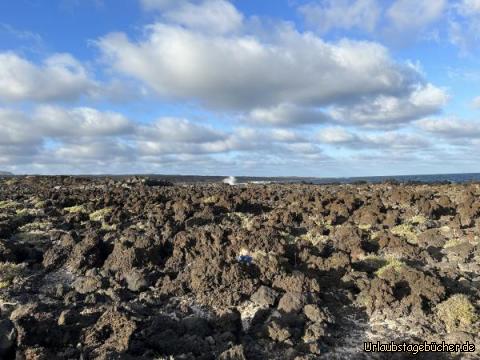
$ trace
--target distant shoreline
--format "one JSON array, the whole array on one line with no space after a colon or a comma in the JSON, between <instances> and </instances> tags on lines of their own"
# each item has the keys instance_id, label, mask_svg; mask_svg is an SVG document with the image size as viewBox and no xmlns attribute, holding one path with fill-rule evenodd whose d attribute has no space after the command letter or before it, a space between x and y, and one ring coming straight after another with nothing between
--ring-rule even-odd
<instances>
[{"instance_id":1,"label":"distant shoreline","mask_svg":"<svg viewBox=\"0 0 480 360\"><path fill-rule=\"evenodd\" d=\"M318 184L344 184L367 183L373 184L389 182L404 183L423 183L428 184L451 183L473 183L480 182L480 173L461 173L459 174L437 174L403 175L373 176L353 177L298 177L294 176L284 177L272 177L238 176L235 177L239 183L267 183ZM0 172L0 176L7 177L24 177L28 176L51 177L68 177L91 178L110 178L117 179L137 177L155 179L169 181L175 183L214 183L221 182L228 176L178 175L148 174L128 175L115 175L107 174L85 175L17 175L9 173Z\"/></svg>"}]
</instances>

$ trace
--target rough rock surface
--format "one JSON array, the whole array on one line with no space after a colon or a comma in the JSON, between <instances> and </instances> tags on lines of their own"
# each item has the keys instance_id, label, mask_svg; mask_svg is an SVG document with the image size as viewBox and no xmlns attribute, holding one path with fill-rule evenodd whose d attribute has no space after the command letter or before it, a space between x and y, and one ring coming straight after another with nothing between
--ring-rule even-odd
<instances>
[{"instance_id":1,"label":"rough rock surface","mask_svg":"<svg viewBox=\"0 0 480 360\"><path fill-rule=\"evenodd\" d=\"M480 186L476 184L353 184L349 185L253 184L238 186L214 183L177 184L142 178L21 177L0 179L0 359L288 359L453 358L453 354L363 354L363 341L400 342L446 341L480 343ZM479 352L458 357L476 359Z\"/></svg>"}]
</instances>

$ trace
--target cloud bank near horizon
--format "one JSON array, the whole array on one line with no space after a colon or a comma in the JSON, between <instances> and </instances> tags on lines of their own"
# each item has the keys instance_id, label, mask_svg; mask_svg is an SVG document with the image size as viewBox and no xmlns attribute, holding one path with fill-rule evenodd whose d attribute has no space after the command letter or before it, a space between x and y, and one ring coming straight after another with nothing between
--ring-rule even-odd
<instances>
[{"instance_id":1,"label":"cloud bank near horizon","mask_svg":"<svg viewBox=\"0 0 480 360\"><path fill-rule=\"evenodd\" d=\"M20 173L114 173L159 172L173 173L332 176L432 172L469 171L480 164L472 154L480 148L478 121L445 111L456 96L450 87L429 76L420 59L400 59L395 48L399 34L412 34L410 41L422 41L435 44L438 23L449 21L448 46L457 46L459 59L468 51L476 23L480 24L480 10L475 1L392 1L387 4L374 0L309 1L297 7L298 22L249 14L227 0L180 1L158 0L140 0L138 5L150 19L135 31L107 31L93 39L85 38L96 57L87 59L62 51L33 56L14 49L0 49L0 168ZM479 108L478 94L471 94L468 107L474 111ZM410 17L413 5L422 16ZM363 33L362 37L348 36L350 31ZM454 30L459 21L469 26ZM150 110L137 110L144 105Z\"/></svg>"}]
</instances>

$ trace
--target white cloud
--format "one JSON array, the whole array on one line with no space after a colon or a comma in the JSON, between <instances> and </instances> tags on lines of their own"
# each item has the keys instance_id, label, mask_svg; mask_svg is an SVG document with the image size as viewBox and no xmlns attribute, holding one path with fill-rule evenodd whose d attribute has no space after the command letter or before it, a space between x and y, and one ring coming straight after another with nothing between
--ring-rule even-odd
<instances>
[{"instance_id":1,"label":"white cloud","mask_svg":"<svg viewBox=\"0 0 480 360\"><path fill-rule=\"evenodd\" d=\"M455 11L450 16L448 23L448 34L450 42L459 48L461 55L466 55L477 49L478 40L480 39L480 1L476 0L464 0L452 6Z\"/></svg>"},{"instance_id":2,"label":"white cloud","mask_svg":"<svg viewBox=\"0 0 480 360\"><path fill-rule=\"evenodd\" d=\"M444 13L447 4L447 0L396 0L388 9L386 15L396 29L407 31L422 29L440 19Z\"/></svg>"},{"instance_id":3,"label":"white cloud","mask_svg":"<svg viewBox=\"0 0 480 360\"><path fill-rule=\"evenodd\" d=\"M287 103L283 103L279 105L269 108L257 108L251 111L247 117L247 121L254 123L263 125L282 126L293 126L309 124L316 124L326 122L328 119L327 115L320 111L309 108L302 107Z\"/></svg>"},{"instance_id":4,"label":"white cloud","mask_svg":"<svg viewBox=\"0 0 480 360\"><path fill-rule=\"evenodd\" d=\"M36 126L42 130L45 135L62 137L69 136L113 136L127 134L133 132L133 125L127 118L120 114L109 111L102 112L92 108L84 107L80 107L67 110L63 108L52 106L39 106L34 113L34 119Z\"/></svg>"},{"instance_id":5,"label":"white cloud","mask_svg":"<svg viewBox=\"0 0 480 360\"><path fill-rule=\"evenodd\" d=\"M63 168L75 172L108 172L112 169L125 169L132 163L148 163L168 159L178 159L182 161L193 161L188 157L209 156L218 156L245 153L260 159L275 154L298 159L304 156L310 159L321 154L321 149L292 130L277 128L262 129L252 128L239 128L221 131L214 127L200 123L195 123L186 119L162 118L149 123L132 122L122 115L117 113L82 107L69 109L43 105L26 112L0 108L0 164L7 165L12 169L18 167L25 168L27 163L40 170L57 172Z\"/></svg>"},{"instance_id":6,"label":"white cloud","mask_svg":"<svg viewBox=\"0 0 480 360\"><path fill-rule=\"evenodd\" d=\"M381 12L381 8L376 0L328 0L323 2L312 2L302 6L299 9L300 13L304 16L308 24L313 27L324 33L332 29L350 29L355 28L371 32L375 30Z\"/></svg>"},{"instance_id":7,"label":"white cloud","mask_svg":"<svg viewBox=\"0 0 480 360\"><path fill-rule=\"evenodd\" d=\"M472 100L472 104L475 109L479 109L480 111L480 96L477 97L476 97Z\"/></svg>"},{"instance_id":8,"label":"white cloud","mask_svg":"<svg viewBox=\"0 0 480 360\"><path fill-rule=\"evenodd\" d=\"M304 139L300 135L293 131L284 129L273 129L271 132L271 139L275 141L289 143L304 142Z\"/></svg>"},{"instance_id":9,"label":"white cloud","mask_svg":"<svg viewBox=\"0 0 480 360\"><path fill-rule=\"evenodd\" d=\"M216 33L226 33L234 31L241 27L243 20L243 16L232 4L227 1L221 0L207 0L199 4L194 4L187 2L180 3L178 7L173 8L164 14L164 17L171 22L185 26L192 29Z\"/></svg>"},{"instance_id":10,"label":"white cloud","mask_svg":"<svg viewBox=\"0 0 480 360\"><path fill-rule=\"evenodd\" d=\"M50 152L53 157L52 161L61 161L67 159L72 163L82 163L82 162L98 164L108 164L114 162L130 160L133 161L136 157L135 153L136 149L132 147L128 144L117 139L100 140L93 140L78 142L75 141L63 143L61 146Z\"/></svg>"},{"instance_id":11,"label":"white cloud","mask_svg":"<svg viewBox=\"0 0 480 360\"><path fill-rule=\"evenodd\" d=\"M429 140L419 135L409 133L389 132L380 134L368 135L361 139L363 142L373 147L385 148L397 151L399 150L404 151L414 151L423 149L427 148L431 145Z\"/></svg>"},{"instance_id":12,"label":"white cloud","mask_svg":"<svg viewBox=\"0 0 480 360\"><path fill-rule=\"evenodd\" d=\"M141 136L155 141L168 142L201 143L218 141L225 138L225 134L210 127L193 123L186 119L170 118L162 118L146 126L141 126L138 132Z\"/></svg>"},{"instance_id":13,"label":"white cloud","mask_svg":"<svg viewBox=\"0 0 480 360\"><path fill-rule=\"evenodd\" d=\"M10 109L0 108L0 146L9 145L35 144L41 141L39 135L32 127L33 124L30 118L22 112Z\"/></svg>"},{"instance_id":14,"label":"white cloud","mask_svg":"<svg viewBox=\"0 0 480 360\"><path fill-rule=\"evenodd\" d=\"M64 141L76 141L82 138L96 139L95 138L115 137L123 135L131 135L134 131L134 125L121 114L110 112L103 112L90 108L80 108L66 109L50 106L41 106L28 113L10 109L0 108L0 127L2 130L0 134L0 145L8 145L37 146L43 143L47 140Z\"/></svg>"},{"instance_id":15,"label":"white cloud","mask_svg":"<svg viewBox=\"0 0 480 360\"><path fill-rule=\"evenodd\" d=\"M459 119L453 118L442 118L440 119L426 119L420 120L416 123L420 128L430 133L440 135L449 138L480 138L480 123L477 121L463 121Z\"/></svg>"},{"instance_id":16,"label":"white cloud","mask_svg":"<svg viewBox=\"0 0 480 360\"><path fill-rule=\"evenodd\" d=\"M330 112L331 117L339 122L360 125L368 127L396 127L403 123L407 123L433 113L439 112L448 100L448 94L443 90L436 87L431 84L417 86L406 98L381 95L372 99L368 98L362 103L353 105L339 106L333 108Z\"/></svg>"},{"instance_id":17,"label":"white cloud","mask_svg":"<svg viewBox=\"0 0 480 360\"><path fill-rule=\"evenodd\" d=\"M11 52L0 53L0 101L24 101L22 100L39 101L72 100L87 94L95 89L97 85L90 79L86 70L78 61L68 54L59 54L53 55L46 59L41 65L37 65L30 62Z\"/></svg>"},{"instance_id":18,"label":"white cloud","mask_svg":"<svg viewBox=\"0 0 480 360\"><path fill-rule=\"evenodd\" d=\"M345 144L351 143L357 140L356 136L351 132L341 127L330 127L323 129L317 134L317 138L320 142L330 144L338 144L347 143Z\"/></svg>"},{"instance_id":19,"label":"white cloud","mask_svg":"<svg viewBox=\"0 0 480 360\"><path fill-rule=\"evenodd\" d=\"M463 0L458 3L457 8L459 13L464 16L470 16L479 15L480 13L480 0Z\"/></svg>"},{"instance_id":20,"label":"white cloud","mask_svg":"<svg viewBox=\"0 0 480 360\"><path fill-rule=\"evenodd\" d=\"M356 133L341 127L329 127L318 132L316 139L321 143L329 144L358 150L371 149L377 149L385 151L397 150L406 151L420 150L428 148L431 144L426 138L416 134L390 131L378 133L366 133L362 132Z\"/></svg>"},{"instance_id":21,"label":"white cloud","mask_svg":"<svg viewBox=\"0 0 480 360\"><path fill-rule=\"evenodd\" d=\"M98 45L115 70L134 77L146 83L162 97L193 101L215 108L240 109L265 108L277 106L283 103L292 103L298 105L320 106L337 102L358 100L367 95L386 95L395 96L406 92L420 82L420 74L411 67L394 63L385 47L371 42L343 40L337 43L329 43L310 33L300 33L292 29L279 31L272 42L266 43L252 36L227 36L202 34L180 27L158 23L149 27L147 37L139 42L131 42L125 34L117 33L107 35L98 41Z\"/></svg>"},{"instance_id":22,"label":"white cloud","mask_svg":"<svg viewBox=\"0 0 480 360\"><path fill-rule=\"evenodd\" d=\"M164 10L177 5L182 2L182 4L187 2L187 0L140 0L141 5L144 9L149 11L154 10Z\"/></svg>"}]
</instances>

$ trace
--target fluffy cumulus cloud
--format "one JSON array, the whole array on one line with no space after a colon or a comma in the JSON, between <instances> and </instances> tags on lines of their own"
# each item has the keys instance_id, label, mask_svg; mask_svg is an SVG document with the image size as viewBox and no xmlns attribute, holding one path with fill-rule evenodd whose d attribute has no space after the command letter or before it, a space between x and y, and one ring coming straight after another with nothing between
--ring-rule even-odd
<instances>
[{"instance_id":1,"label":"fluffy cumulus cloud","mask_svg":"<svg viewBox=\"0 0 480 360\"><path fill-rule=\"evenodd\" d=\"M387 16L395 28L403 30L416 30L421 29L434 22L440 19L444 13L447 5L447 0L396 0L387 10Z\"/></svg>"},{"instance_id":2,"label":"fluffy cumulus cloud","mask_svg":"<svg viewBox=\"0 0 480 360\"><path fill-rule=\"evenodd\" d=\"M443 102L437 99L442 96L442 90L424 81L421 74L414 68L394 61L386 48L374 42L343 40L336 42L327 42L313 33L297 31L291 27L276 27L268 39L250 34L225 34L222 29L215 33L202 33L188 27L159 22L147 27L145 36L138 40L132 40L122 33L109 34L98 41L98 46L113 69L143 82L163 98L194 102L212 109L247 112L251 121L283 125L287 124L320 122L326 117L317 109L332 106L342 106L347 103L362 106L366 99L378 98L377 109L382 110L386 102L396 102L401 106L406 103L410 108L410 114L398 114L400 121L413 118L415 113L425 114L438 111Z\"/></svg>"},{"instance_id":3,"label":"fluffy cumulus cloud","mask_svg":"<svg viewBox=\"0 0 480 360\"><path fill-rule=\"evenodd\" d=\"M316 137L319 142L332 145L360 150L378 149L384 151L415 151L427 149L432 145L424 136L409 133L392 131L379 133L363 133L365 132L356 133L341 127L329 127L319 131Z\"/></svg>"},{"instance_id":4,"label":"fluffy cumulus cloud","mask_svg":"<svg viewBox=\"0 0 480 360\"><path fill-rule=\"evenodd\" d=\"M311 29L303 31L295 24L246 15L235 6L238 2L222 0L138 0L152 22L141 29L138 36L123 32L107 33L94 41L100 59L84 64L69 54L54 54L35 62L11 50L0 53L0 165L8 170L23 172L167 172L214 173L239 170L244 173L287 175L291 169L297 170L296 175L323 175L314 169L338 171L342 164L355 165L356 155L363 158L358 164L373 161L388 163L388 159L406 163L417 158L427 159L439 149L434 139L441 139L445 147L457 146L461 138L480 143L480 134L476 122L441 117L451 93L426 77L419 67L395 58L387 47L372 39L380 39L374 33L385 28L408 33L427 30L448 12L456 14L450 26L461 17L473 20L480 16L476 0L461 0L447 10L446 1L312 0L298 8ZM143 108L110 102L114 96L127 100L125 88L145 89L137 94ZM162 105L166 105L165 117L148 118L148 110L159 112ZM349 30L366 36L369 40L348 39ZM480 109L480 100L474 99L473 105Z\"/></svg>"},{"instance_id":5,"label":"fluffy cumulus cloud","mask_svg":"<svg viewBox=\"0 0 480 360\"><path fill-rule=\"evenodd\" d=\"M454 5L448 24L450 42L456 46L461 50L461 54L465 55L475 51L478 47L478 42L480 38L480 2L477 0L461 0Z\"/></svg>"},{"instance_id":6,"label":"fluffy cumulus cloud","mask_svg":"<svg viewBox=\"0 0 480 360\"><path fill-rule=\"evenodd\" d=\"M375 0L327 0L307 3L299 8L300 13L304 16L308 24L313 27L324 33L332 29L350 29L354 28L364 30L370 32L374 31L378 23L381 12L381 5Z\"/></svg>"},{"instance_id":7,"label":"fluffy cumulus cloud","mask_svg":"<svg viewBox=\"0 0 480 360\"><path fill-rule=\"evenodd\" d=\"M294 126L312 124L320 124L328 121L328 116L321 111L309 108L299 106L289 103L284 103L268 108L256 108L249 112L246 120L255 124L277 126Z\"/></svg>"},{"instance_id":8,"label":"fluffy cumulus cloud","mask_svg":"<svg viewBox=\"0 0 480 360\"><path fill-rule=\"evenodd\" d=\"M226 130L220 130L210 125L179 118L166 117L142 123L135 122L118 113L82 107L68 109L56 106L45 105L37 107L28 113L12 109L0 108L0 126L3 130L0 135L0 164L12 170L16 169L29 162L41 171L58 172L68 168L70 172L79 173L84 172L88 173L133 170L129 167L142 166L142 169L148 168L147 164L155 164L162 166L177 161L183 163L196 164L196 159L205 165L209 160L211 165L219 161L219 157L235 154L248 154L255 158L270 158L274 155L299 160L320 157L322 150L294 131L280 128L262 129L243 127ZM229 161L223 160L223 167L236 160L230 156Z\"/></svg>"},{"instance_id":9,"label":"fluffy cumulus cloud","mask_svg":"<svg viewBox=\"0 0 480 360\"><path fill-rule=\"evenodd\" d=\"M351 123L369 127L396 127L439 111L446 103L448 99L447 92L430 84L425 84L418 87L406 96L402 97L386 96L382 95L374 98L368 98L363 102L355 105L339 106L332 108L331 113L331 117L336 120L343 123Z\"/></svg>"},{"instance_id":10,"label":"fluffy cumulus cloud","mask_svg":"<svg viewBox=\"0 0 480 360\"><path fill-rule=\"evenodd\" d=\"M0 54L0 101L4 102L29 100L38 101L73 100L96 91L97 87L96 83L90 78L88 73L84 66L70 55L66 54L59 54L53 55L44 60L42 64L37 65L27 60L12 52L4 52Z\"/></svg>"},{"instance_id":11,"label":"fluffy cumulus cloud","mask_svg":"<svg viewBox=\"0 0 480 360\"><path fill-rule=\"evenodd\" d=\"M187 2L181 2L179 6L168 11L163 16L171 22L197 30L211 32L227 33L239 29L243 21L243 16L232 4L227 1L221 0L208 0L200 4L195 4Z\"/></svg>"},{"instance_id":12,"label":"fluffy cumulus cloud","mask_svg":"<svg viewBox=\"0 0 480 360\"><path fill-rule=\"evenodd\" d=\"M422 119L417 122L417 126L427 132L449 138L480 138L480 122L476 121L470 121L462 120L455 118L442 118L438 119Z\"/></svg>"},{"instance_id":13,"label":"fluffy cumulus cloud","mask_svg":"<svg viewBox=\"0 0 480 360\"><path fill-rule=\"evenodd\" d=\"M140 2L142 6L145 10L150 10L148 11L154 10L158 11L159 10L164 10L174 6L179 3L183 3L181 4L188 2L185 0L140 0Z\"/></svg>"},{"instance_id":14,"label":"fluffy cumulus cloud","mask_svg":"<svg viewBox=\"0 0 480 360\"><path fill-rule=\"evenodd\" d=\"M44 155L46 161L55 162L55 158L62 157L65 162L90 155L91 160L96 153L97 159L107 158L114 147L108 147L109 143L122 144L121 138L117 136L130 134L133 128L130 122L121 115L109 112L103 112L90 108L76 108L68 110L50 106L42 106L29 113L8 109L0 108L0 126L2 130L0 137L0 153L3 157L5 163L15 164L18 158L27 152L31 162L39 156ZM45 156L52 148L56 148L49 156ZM103 152L97 150L101 148L110 150ZM58 145L52 147L53 142Z\"/></svg>"},{"instance_id":15,"label":"fluffy cumulus cloud","mask_svg":"<svg viewBox=\"0 0 480 360\"><path fill-rule=\"evenodd\" d=\"M51 106L40 106L34 113L35 124L42 134L54 137L76 137L87 136L91 137L106 136L114 136L128 134L133 130L133 124L123 115L110 111L102 112L92 108L82 107L67 110L59 107Z\"/></svg>"},{"instance_id":16,"label":"fluffy cumulus cloud","mask_svg":"<svg viewBox=\"0 0 480 360\"><path fill-rule=\"evenodd\" d=\"M149 27L149 36L139 42L132 41L123 34L111 34L99 40L99 46L111 62L113 68L145 82L161 96L185 100L194 100L211 107L241 109L272 106L287 102L323 105L328 103L357 97L362 94L393 93L401 92L414 81L415 76L410 69L396 64L391 60L386 49L375 43L346 41L335 44L330 44L309 33L299 33L295 30L281 31L275 43L267 44L256 38L247 36L206 35L181 27L158 23Z\"/></svg>"},{"instance_id":17,"label":"fluffy cumulus cloud","mask_svg":"<svg viewBox=\"0 0 480 360\"><path fill-rule=\"evenodd\" d=\"M223 139L225 135L221 132L209 126L196 124L186 119L170 118L161 118L148 125L139 127L138 133L145 138L153 139L157 141L193 143L201 143L217 141Z\"/></svg>"},{"instance_id":18,"label":"fluffy cumulus cloud","mask_svg":"<svg viewBox=\"0 0 480 360\"><path fill-rule=\"evenodd\" d=\"M462 0L456 6L460 14L464 16L471 16L480 15L480 0Z\"/></svg>"}]
</instances>

